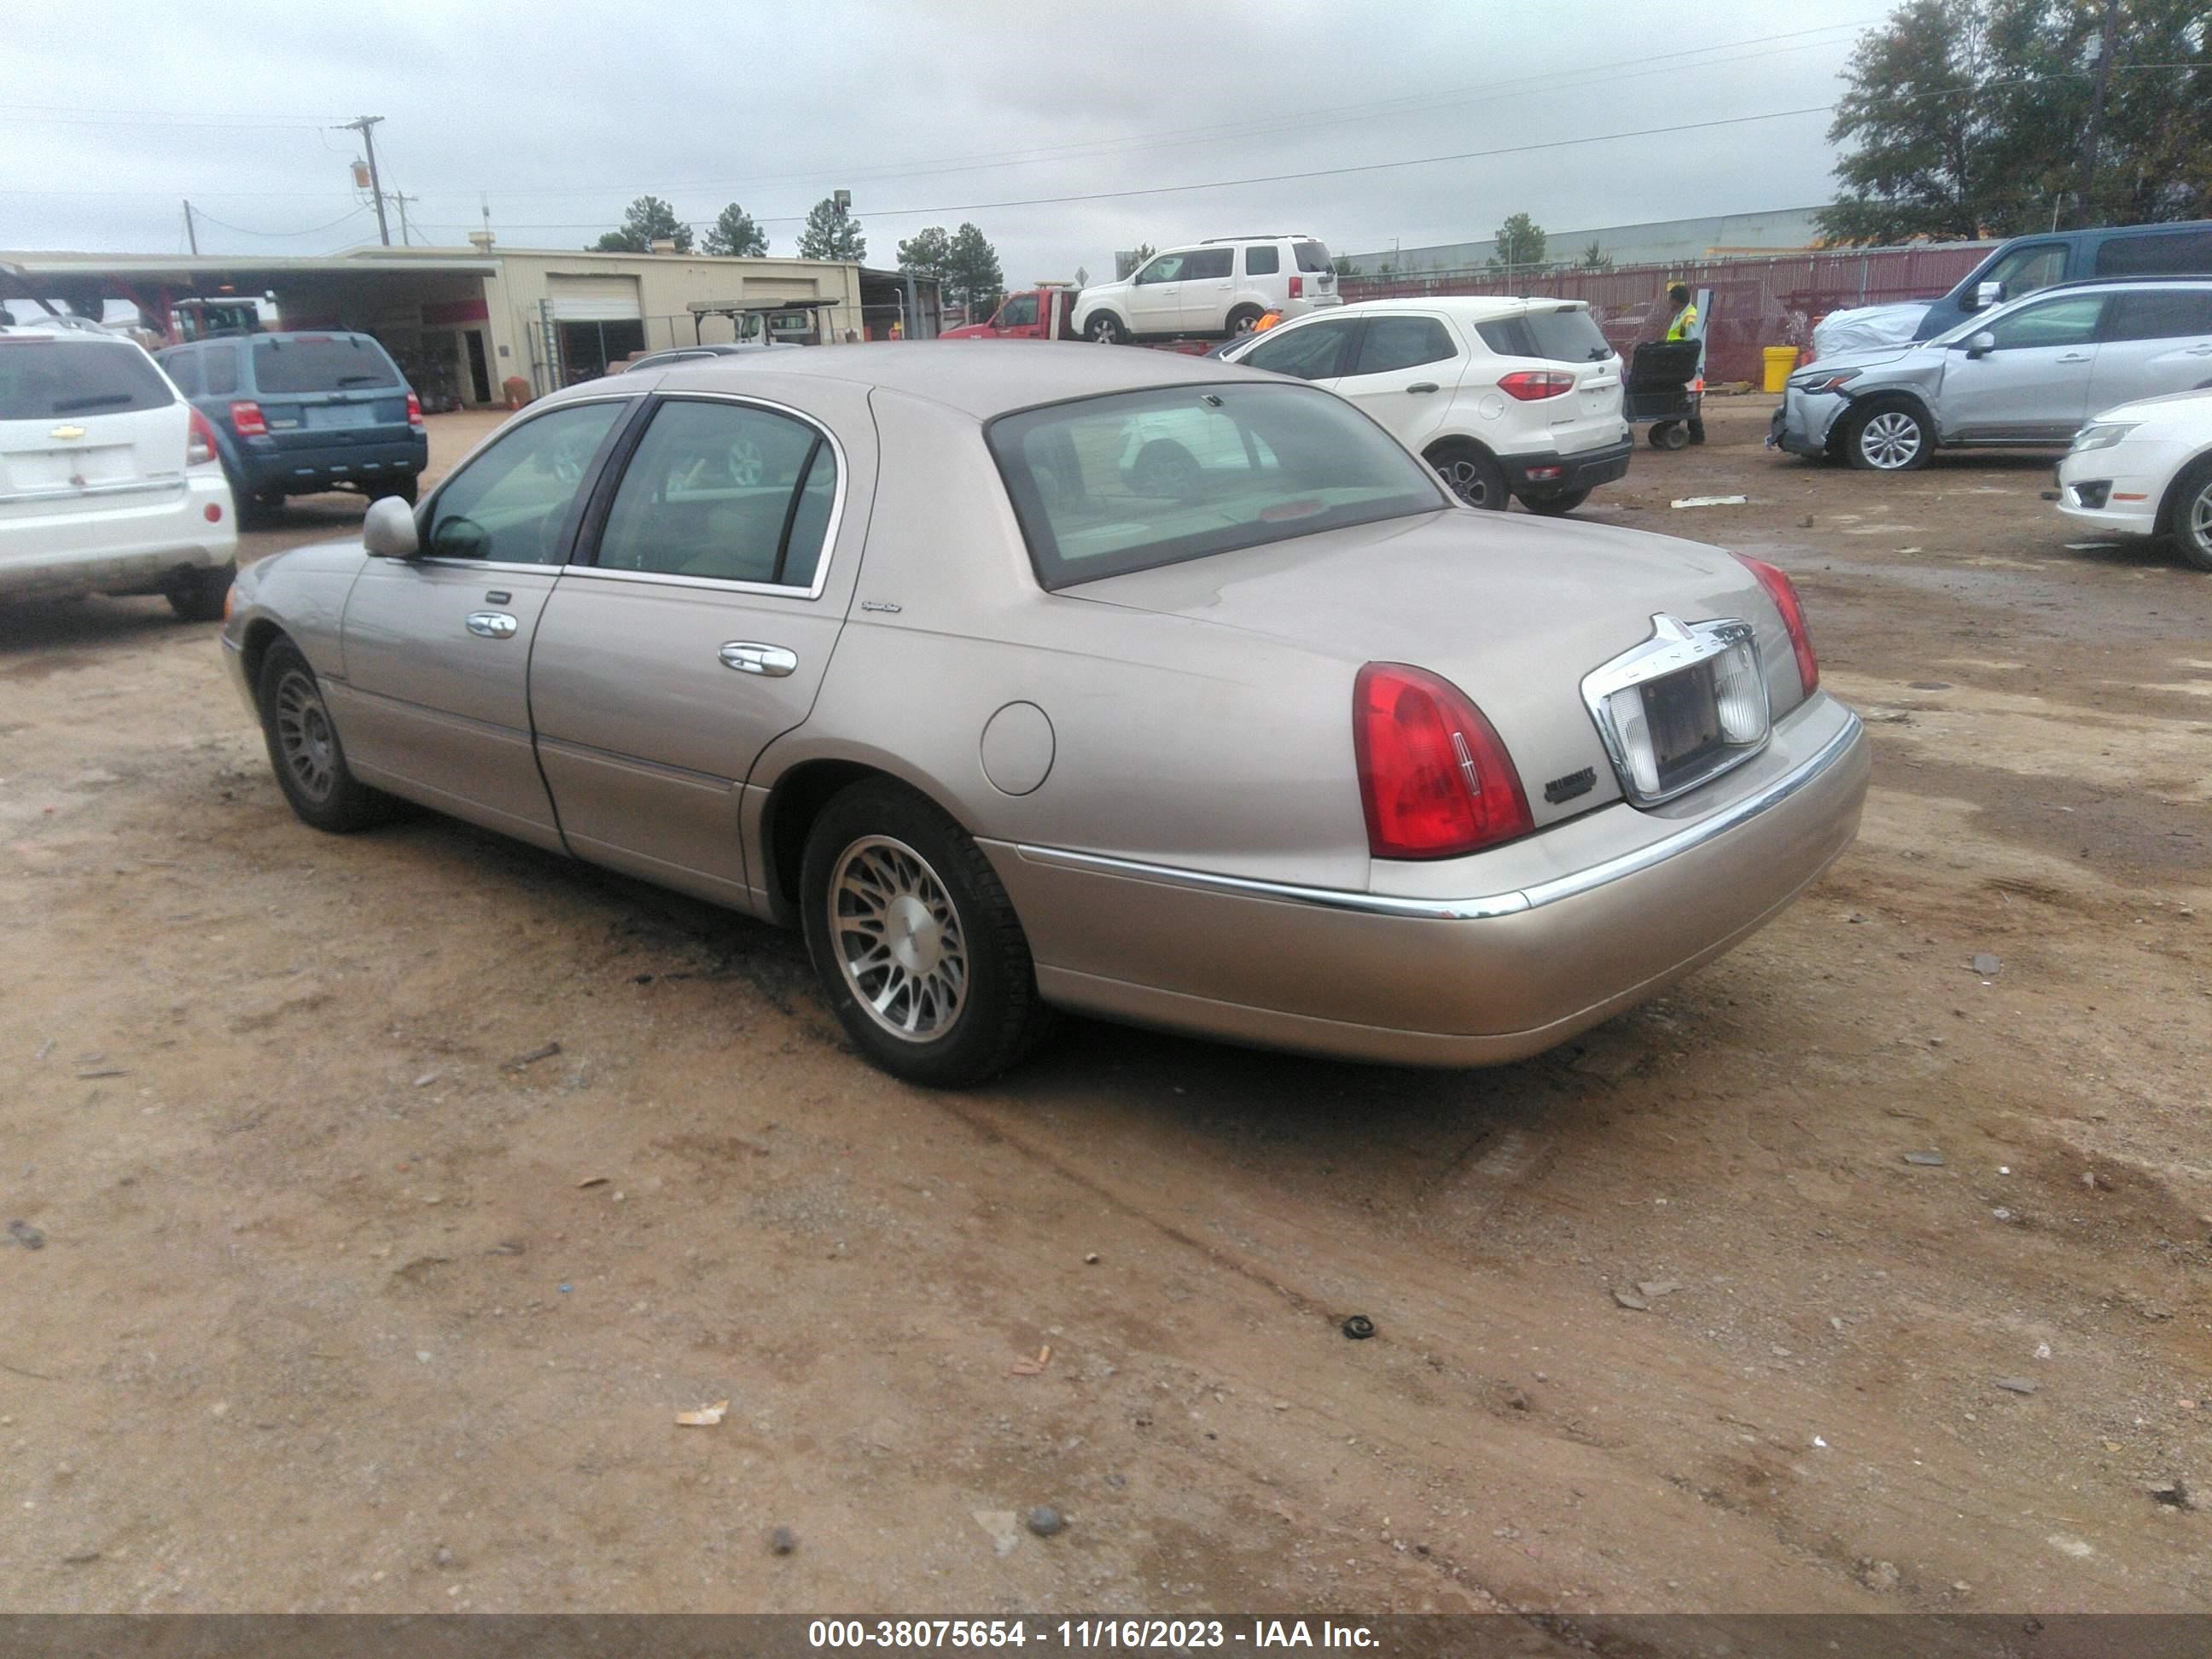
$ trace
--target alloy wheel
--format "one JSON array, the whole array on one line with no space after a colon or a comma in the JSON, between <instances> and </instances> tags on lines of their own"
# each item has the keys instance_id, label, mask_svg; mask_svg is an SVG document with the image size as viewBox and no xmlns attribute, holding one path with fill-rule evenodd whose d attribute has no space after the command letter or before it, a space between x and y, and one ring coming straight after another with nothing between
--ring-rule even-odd
<instances>
[{"instance_id":1,"label":"alloy wheel","mask_svg":"<svg viewBox=\"0 0 2212 1659\"><path fill-rule=\"evenodd\" d=\"M1479 464L1462 457L1445 460L1437 469L1456 496L1470 506L1486 508L1492 505L1489 496L1490 483Z\"/></svg>"},{"instance_id":2,"label":"alloy wheel","mask_svg":"<svg viewBox=\"0 0 2212 1659\"><path fill-rule=\"evenodd\" d=\"M968 998L969 957L961 917L937 872L912 847L890 836L868 836L854 842L839 854L829 883L828 918L831 947L841 974L860 1007L884 1030L905 1042L925 1042L944 1036L957 1021Z\"/></svg>"},{"instance_id":3,"label":"alloy wheel","mask_svg":"<svg viewBox=\"0 0 2212 1659\"><path fill-rule=\"evenodd\" d=\"M1914 416L1898 409L1878 412L1866 421L1858 439L1862 456L1875 470L1900 470L1911 465L1919 455L1923 441L1920 422Z\"/></svg>"},{"instance_id":4,"label":"alloy wheel","mask_svg":"<svg viewBox=\"0 0 2212 1659\"><path fill-rule=\"evenodd\" d=\"M319 804L329 799L337 780L336 744L325 708L311 677L296 670L285 674L278 685L275 703L277 745L283 762L302 794Z\"/></svg>"}]
</instances>

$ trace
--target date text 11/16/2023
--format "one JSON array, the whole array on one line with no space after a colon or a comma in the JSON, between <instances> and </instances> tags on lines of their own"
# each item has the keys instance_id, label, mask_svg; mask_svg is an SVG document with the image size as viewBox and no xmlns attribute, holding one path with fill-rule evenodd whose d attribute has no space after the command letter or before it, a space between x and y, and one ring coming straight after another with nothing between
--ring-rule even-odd
<instances>
[{"instance_id":1,"label":"date text 11/16/2023","mask_svg":"<svg viewBox=\"0 0 2212 1659\"><path fill-rule=\"evenodd\" d=\"M1370 1650L1379 1644L1375 1632L1358 1624L1297 1619L1193 1620L1085 1618L1031 1621L1019 1619L814 1620L807 1626L808 1646L816 1650L879 1648L914 1650L1022 1648L1030 1644L1079 1650L1183 1650L1200 1649L1297 1649Z\"/></svg>"}]
</instances>

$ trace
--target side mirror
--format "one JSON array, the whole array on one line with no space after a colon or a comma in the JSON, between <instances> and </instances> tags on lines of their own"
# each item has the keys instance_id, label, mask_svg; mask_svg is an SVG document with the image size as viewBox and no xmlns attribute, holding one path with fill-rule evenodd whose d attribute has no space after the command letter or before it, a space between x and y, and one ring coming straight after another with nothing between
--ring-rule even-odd
<instances>
[{"instance_id":1,"label":"side mirror","mask_svg":"<svg viewBox=\"0 0 2212 1659\"><path fill-rule=\"evenodd\" d=\"M362 537L364 549L370 556L404 560L419 556L421 548L413 508L396 496L384 496L370 503L364 516Z\"/></svg>"},{"instance_id":2,"label":"side mirror","mask_svg":"<svg viewBox=\"0 0 2212 1659\"><path fill-rule=\"evenodd\" d=\"M1969 358L1978 359L1996 349L1996 339L1992 332L1984 330L1971 337L1966 343L1966 354Z\"/></svg>"},{"instance_id":3,"label":"side mirror","mask_svg":"<svg viewBox=\"0 0 2212 1659\"><path fill-rule=\"evenodd\" d=\"M1978 285L1974 292L1972 308L1977 310L1989 308L2002 302L2004 297L2002 283L1995 281L1984 281Z\"/></svg>"}]
</instances>

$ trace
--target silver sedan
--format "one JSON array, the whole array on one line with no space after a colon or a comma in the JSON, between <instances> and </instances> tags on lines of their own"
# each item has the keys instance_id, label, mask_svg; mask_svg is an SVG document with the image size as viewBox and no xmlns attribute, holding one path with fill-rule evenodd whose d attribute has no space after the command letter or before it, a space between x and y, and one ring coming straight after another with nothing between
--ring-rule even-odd
<instances>
[{"instance_id":1,"label":"silver sedan","mask_svg":"<svg viewBox=\"0 0 2212 1659\"><path fill-rule=\"evenodd\" d=\"M224 653L298 816L332 832L365 827L403 799L802 930L828 998L858 1045L887 1070L931 1085L973 1083L1019 1058L1057 1008L1290 1049L1399 1062L1474 1066L1533 1054L1653 994L1773 917L1851 841L1869 773L1860 722L1824 691L1795 592L1779 570L1711 548L1613 528L1474 513L1367 416L1324 391L1212 362L1030 343L947 349L922 343L833 348L625 374L533 404L464 461L418 508L375 503L361 540L302 548L249 567L234 587Z\"/></svg>"}]
</instances>

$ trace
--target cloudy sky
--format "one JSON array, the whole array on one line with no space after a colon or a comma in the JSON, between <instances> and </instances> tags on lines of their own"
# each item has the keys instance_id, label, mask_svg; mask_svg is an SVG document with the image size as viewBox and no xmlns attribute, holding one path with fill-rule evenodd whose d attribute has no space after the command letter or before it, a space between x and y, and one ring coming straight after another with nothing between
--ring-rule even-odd
<instances>
[{"instance_id":1,"label":"cloudy sky","mask_svg":"<svg viewBox=\"0 0 2212 1659\"><path fill-rule=\"evenodd\" d=\"M1383 4L1093 0L1077 5L817 0L814 4L380 3L203 7L102 5L91 23L11 31L0 68L0 246L180 252L185 197L199 210L205 252L314 254L376 240L375 217L349 179L359 138L335 124L373 113L386 189L404 191L416 240L456 246L484 219L507 246L580 246L648 191L702 225L732 199L763 220L775 252L790 252L807 206L839 185L851 190L874 263L894 264L897 240L927 224L975 220L999 247L1009 283L1111 271L1115 249L1257 230L1313 233L1340 253L1486 238L1515 210L1558 232L1687 216L1810 205L1830 199L1825 113L1774 114L1830 104L1853 35L1887 10L1886 1L1412 0ZM1693 122L1703 130L1612 138Z\"/></svg>"}]
</instances>

